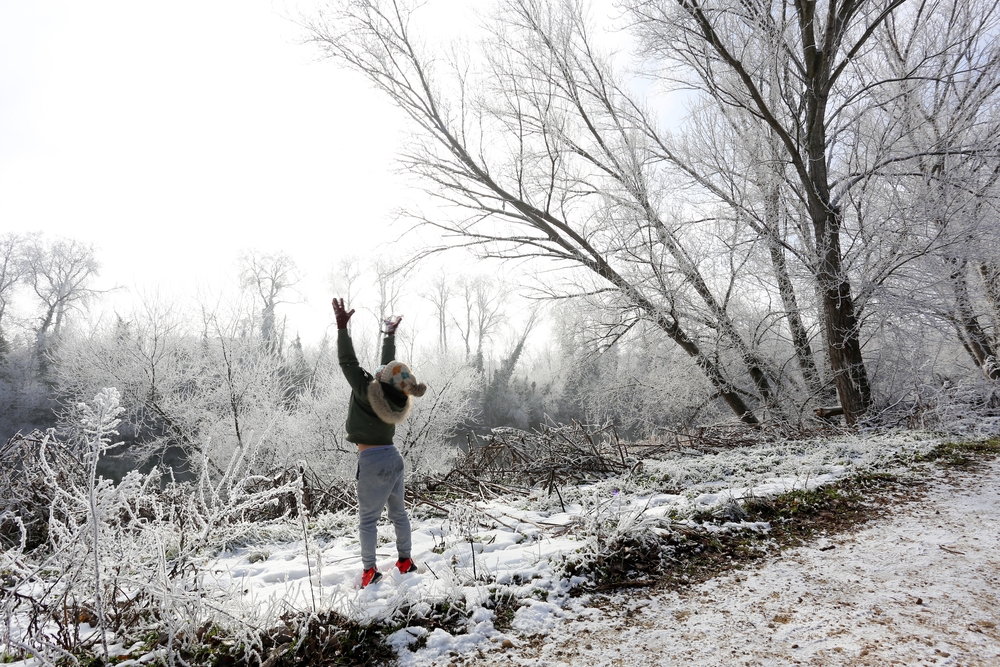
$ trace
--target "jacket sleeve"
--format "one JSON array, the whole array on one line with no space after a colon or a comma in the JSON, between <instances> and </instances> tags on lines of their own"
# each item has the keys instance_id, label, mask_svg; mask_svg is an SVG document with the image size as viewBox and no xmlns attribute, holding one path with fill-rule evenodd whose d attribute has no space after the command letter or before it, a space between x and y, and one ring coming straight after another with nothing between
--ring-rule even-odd
<instances>
[{"instance_id":1,"label":"jacket sleeve","mask_svg":"<svg viewBox=\"0 0 1000 667\"><path fill-rule=\"evenodd\" d=\"M386 335L383 341L380 365L385 365L394 360L395 360L395 335Z\"/></svg>"},{"instance_id":2,"label":"jacket sleeve","mask_svg":"<svg viewBox=\"0 0 1000 667\"><path fill-rule=\"evenodd\" d=\"M361 396L366 396L367 388L373 377L361 367L357 359L353 344L347 329L339 329L338 334L338 357L340 366L345 377L354 392Z\"/></svg>"}]
</instances>

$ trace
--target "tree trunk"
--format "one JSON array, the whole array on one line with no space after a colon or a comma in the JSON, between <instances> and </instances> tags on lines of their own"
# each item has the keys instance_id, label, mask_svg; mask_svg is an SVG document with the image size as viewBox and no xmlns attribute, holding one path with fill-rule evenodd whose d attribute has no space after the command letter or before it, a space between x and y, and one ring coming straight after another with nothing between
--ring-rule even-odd
<instances>
[{"instance_id":1,"label":"tree trunk","mask_svg":"<svg viewBox=\"0 0 1000 667\"><path fill-rule=\"evenodd\" d=\"M860 330L856 314L849 280L844 276L841 263L839 239L839 224L833 224L827 238L826 250L820 260L819 275L828 343L828 352L834 381L847 424L856 424L871 408L871 391L860 347ZM822 225L816 225L818 239L821 233L827 233ZM828 217L835 221L838 214L832 211Z\"/></svg>"},{"instance_id":2,"label":"tree trunk","mask_svg":"<svg viewBox=\"0 0 1000 667\"><path fill-rule=\"evenodd\" d=\"M808 334L803 322L783 249L780 243L780 187L775 179L766 188L764 235L768 248L780 297L784 308L785 319L788 324L796 360L808 390L813 397L822 400L821 395L824 391L822 380L816 365ZM772 136L771 154L775 163L779 159L780 151ZM772 172L766 176L778 176Z\"/></svg>"},{"instance_id":3,"label":"tree trunk","mask_svg":"<svg viewBox=\"0 0 1000 667\"><path fill-rule=\"evenodd\" d=\"M826 152L825 112L828 90L826 86L818 86L809 93L807 117L811 120L807 148L808 164L809 212L813 225L817 255L816 274L821 297L828 343L828 354L834 381L847 424L856 424L871 408L871 390L860 347L860 328L853 300L851 285L844 270L840 242L841 212L831 201Z\"/></svg>"},{"instance_id":4,"label":"tree trunk","mask_svg":"<svg viewBox=\"0 0 1000 667\"><path fill-rule=\"evenodd\" d=\"M820 398L824 391L822 381L815 362L807 331L803 323L791 279L788 273L787 264L781 246L769 239L769 250L779 292L784 309L785 318L790 331L795 357L806 386L813 397Z\"/></svg>"},{"instance_id":5,"label":"tree trunk","mask_svg":"<svg viewBox=\"0 0 1000 667\"><path fill-rule=\"evenodd\" d=\"M870 410L872 402L870 385L860 347L860 329L850 283L844 270L840 243L841 211L832 200L827 163L827 125L826 110L833 82L831 69L834 53L825 51L814 40L816 2L806 2L800 18L804 40L804 56L807 62L806 121L807 135L805 144L804 185L808 193L808 208L813 227L818 264L816 273L822 300L826 330L828 335L828 352L833 377L847 424L855 424ZM827 25L825 38L830 41L838 28L833 22Z\"/></svg>"},{"instance_id":6,"label":"tree trunk","mask_svg":"<svg viewBox=\"0 0 1000 667\"><path fill-rule=\"evenodd\" d=\"M732 343L739 353L755 386L766 403L771 401L773 392L765 369L765 364L753 351L743 338L722 305L716 299L698 268L690 261L665 225L659 218L647 201L646 208L647 219L657 226L660 241L674 258L680 271L687 279L712 313L719 331Z\"/></svg>"},{"instance_id":7,"label":"tree trunk","mask_svg":"<svg viewBox=\"0 0 1000 667\"><path fill-rule=\"evenodd\" d=\"M261 331L261 335L266 352L271 355L275 356L279 356L281 346L278 339L276 323L276 305L273 298L268 298L265 302L265 306L262 311Z\"/></svg>"},{"instance_id":8,"label":"tree trunk","mask_svg":"<svg viewBox=\"0 0 1000 667\"><path fill-rule=\"evenodd\" d=\"M967 261L956 258L947 258L947 263L951 265L951 271L949 277L956 300L955 304L956 316L965 338L965 347L986 377L995 380L1000 378L1000 367L997 362L996 354L988 336L982 327L976 315L970 298L966 276Z\"/></svg>"},{"instance_id":9,"label":"tree trunk","mask_svg":"<svg viewBox=\"0 0 1000 667\"><path fill-rule=\"evenodd\" d=\"M991 342L995 347L997 344L997 330L1000 325L1000 267L993 263L978 263L978 270L983 281L985 291L993 321L993 328L994 333Z\"/></svg>"}]
</instances>

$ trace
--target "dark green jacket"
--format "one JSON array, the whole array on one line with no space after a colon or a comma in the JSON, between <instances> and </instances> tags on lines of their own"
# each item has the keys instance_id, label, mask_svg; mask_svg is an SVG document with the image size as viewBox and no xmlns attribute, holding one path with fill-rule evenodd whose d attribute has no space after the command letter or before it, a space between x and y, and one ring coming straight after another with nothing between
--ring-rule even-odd
<instances>
[{"instance_id":1,"label":"dark green jacket","mask_svg":"<svg viewBox=\"0 0 1000 667\"><path fill-rule=\"evenodd\" d=\"M354 444L392 445L396 425L406 419L412 405L412 399L405 395L391 396L386 393L380 383L359 365L348 330L341 328L338 332L338 355L340 366L352 390L346 423L346 439ZM387 335L382 344L381 364L385 365L394 360L395 348L394 335Z\"/></svg>"}]
</instances>

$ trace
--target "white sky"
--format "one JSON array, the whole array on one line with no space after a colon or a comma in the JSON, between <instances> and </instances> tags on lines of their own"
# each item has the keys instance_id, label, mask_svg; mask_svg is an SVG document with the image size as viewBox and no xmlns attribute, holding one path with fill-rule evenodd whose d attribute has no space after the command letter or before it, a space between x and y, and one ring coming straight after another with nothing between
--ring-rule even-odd
<instances>
[{"instance_id":1,"label":"white sky","mask_svg":"<svg viewBox=\"0 0 1000 667\"><path fill-rule=\"evenodd\" d=\"M315 343L332 322L328 274L340 257L378 252L410 253L414 242L376 249L376 245L400 237L406 224L389 225L397 208L420 194L394 170L394 157L404 139L402 114L360 77L320 58L317 48L302 43L305 31L288 18L311 13L321 0L177 0L167 3L121 0L31 2L0 0L0 233L37 231L94 243L102 268L97 288L123 287L92 310L128 312L136 301L153 295L192 306L195 300L211 303L237 286L237 258L244 249L288 253L306 276L298 287L305 302L281 307L289 322L287 333ZM431 0L420 12L421 27L432 27L438 39L469 35L479 4L468 0ZM461 271L472 272L483 267L455 254L446 259ZM423 307L418 296L412 294L412 311ZM416 317L408 317L409 327L420 327Z\"/></svg>"},{"instance_id":2,"label":"white sky","mask_svg":"<svg viewBox=\"0 0 1000 667\"><path fill-rule=\"evenodd\" d=\"M305 340L318 339L330 319L326 275L339 256L370 253L375 245L404 231L387 223L408 192L390 169L401 138L398 112L358 77L319 59L317 49L300 43L304 31L284 17L296 12L266 0L180 0L167 3L103 0L89 2L0 0L0 233L39 231L95 243L103 268L98 287L126 286L114 303L148 292L191 296L236 284L236 259L243 248L288 252L307 276L301 287L308 304L285 309Z\"/></svg>"}]
</instances>

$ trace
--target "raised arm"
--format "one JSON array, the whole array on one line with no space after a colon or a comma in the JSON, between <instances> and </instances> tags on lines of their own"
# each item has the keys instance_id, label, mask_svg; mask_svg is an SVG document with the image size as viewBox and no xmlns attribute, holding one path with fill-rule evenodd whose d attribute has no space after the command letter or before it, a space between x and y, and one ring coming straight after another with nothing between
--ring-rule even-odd
<instances>
[{"instance_id":1,"label":"raised arm","mask_svg":"<svg viewBox=\"0 0 1000 667\"><path fill-rule=\"evenodd\" d=\"M373 377L359 365L347 327L348 322L355 311L353 309L348 312L345 307L343 299L334 298L332 304L336 319L338 330L338 360L343 373L349 384L355 392L364 397L368 385Z\"/></svg>"},{"instance_id":2,"label":"raised arm","mask_svg":"<svg viewBox=\"0 0 1000 667\"><path fill-rule=\"evenodd\" d=\"M380 364L383 365L387 364L395 359L395 333L402 319L402 316L392 316L385 319L383 331L385 335L383 342L381 359Z\"/></svg>"}]
</instances>

